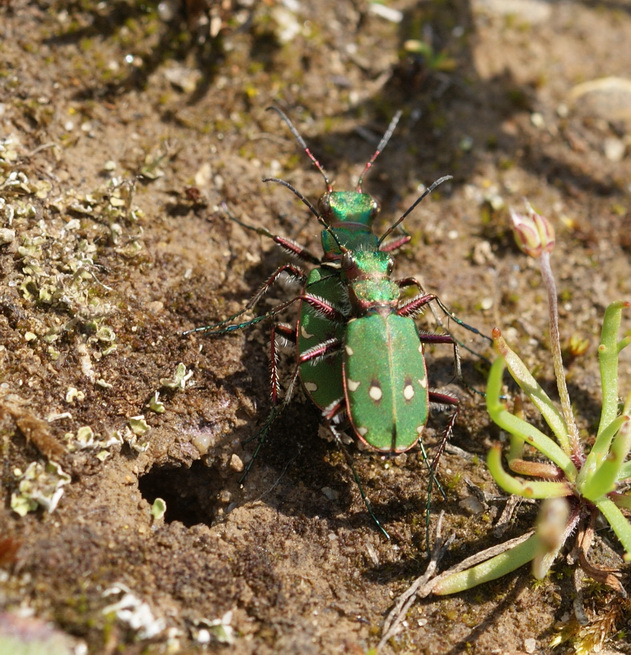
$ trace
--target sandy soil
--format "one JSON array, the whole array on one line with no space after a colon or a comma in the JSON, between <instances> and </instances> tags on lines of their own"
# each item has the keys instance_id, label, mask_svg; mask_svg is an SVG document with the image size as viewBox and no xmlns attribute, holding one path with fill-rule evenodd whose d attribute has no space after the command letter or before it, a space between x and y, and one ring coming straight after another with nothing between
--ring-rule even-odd
<instances>
[{"instance_id":1,"label":"sandy soil","mask_svg":"<svg viewBox=\"0 0 631 655\"><path fill-rule=\"evenodd\" d=\"M630 298L631 2L511 0L370 3L363 0L186 3L62 1L0 2L0 362L0 443L3 458L0 515L0 639L41 640L41 652L140 653L375 653L384 619L399 594L425 569L426 469L418 449L392 459L350 447L357 473L391 540L386 540L369 517L342 453L320 435L318 411L299 393L278 421L243 485L238 480L257 443L249 440L268 414L268 323L224 337L181 336L181 331L220 320L237 311L286 257L266 238L247 231L227 218L222 201L235 216L319 251L319 226L287 188L261 182L264 176L282 176L314 202L324 190L322 181L269 104L286 110L340 189L351 188L394 113L402 109L404 118L364 185L383 203L376 229L381 234L418 196L422 186L445 174L454 175L405 221L413 241L397 255L397 276L416 276L461 317L486 333L499 325L536 375L554 388L546 332L547 308L536 266L515 248L508 224L509 207L521 208L524 197L552 220L558 233L553 262L559 285L563 336L589 340L590 348L569 365L570 392L586 435L598 418L599 391L595 351L604 307L613 300ZM453 598L418 601L381 653L547 653L563 626L572 633L573 565L562 557L546 580L536 584L527 569ZM444 532L457 535L442 568L498 541L491 528L506 504L483 464L486 451L499 436L483 405L485 361L463 353L464 384L454 377L451 349L437 346L427 350L431 385L462 402L451 442L463 452L446 453L440 466L447 499L434 498L433 528L438 510L445 510ZM587 581L584 593L589 618L613 651L631 652L628 608L613 592ZM536 507L520 505L504 538L519 535L533 523ZM450 414L435 410L423 440L433 450ZM259 305L261 313L297 291L277 287ZM458 329L457 338L488 357L485 341ZM631 358L624 357L621 370L622 390L631 388ZM601 552L620 549L609 531L602 530ZM33 473L41 502L22 485L27 470ZM436 330L430 313L418 323ZM575 652L571 640L554 652ZM161 517L155 499L167 502ZM292 363L282 360L284 380Z\"/></svg>"}]
</instances>

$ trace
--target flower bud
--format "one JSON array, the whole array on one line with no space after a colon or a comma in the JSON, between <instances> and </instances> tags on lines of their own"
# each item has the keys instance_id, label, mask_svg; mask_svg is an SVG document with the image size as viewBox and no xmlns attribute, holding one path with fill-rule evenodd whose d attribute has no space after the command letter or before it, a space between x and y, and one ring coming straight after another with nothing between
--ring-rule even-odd
<instances>
[{"instance_id":1,"label":"flower bud","mask_svg":"<svg viewBox=\"0 0 631 655\"><path fill-rule=\"evenodd\" d=\"M533 560L532 569L534 577L542 580L546 575L568 537L570 520L570 506L566 498L560 497L554 497L544 500L539 513L536 532L539 539L538 551Z\"/></svg>"},{"instance_id":2,"label":"flower bud","mask_svg":"<svg viewBox=\"0 0 631 655\"><path fill-rule=\"evenodd\" d=\"M511 216L513 223L513 231L517 245L526 254L537 259L545 252L551 252L555 244L555 234L551 223L544 217L536 213L532 208L529 203L526 203L527 209L527 214L519 214L511 209Z\"/></svg>"}]
</instances>

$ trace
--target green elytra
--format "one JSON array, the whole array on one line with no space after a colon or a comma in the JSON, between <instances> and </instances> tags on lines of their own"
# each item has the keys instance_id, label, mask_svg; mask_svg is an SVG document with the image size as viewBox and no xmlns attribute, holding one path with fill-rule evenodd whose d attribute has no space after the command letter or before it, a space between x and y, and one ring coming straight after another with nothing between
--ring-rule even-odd
<instances>
[{"instance_id":1,"label":"green elytra","mask_svg":"<svg viewBox=\"0 0 631 655\"><path fill-rule=\"evenodd\" d=\"M394 263L389 253L361 251L357 253L349 253L342 263L342 276L347 283L354 316L346 325L343 344L343 380L347 410L355 434L364 442L376 450L393 453L405 452L415 445L420 438L429 414L429 389L422 341L413 318L407 315L399 315L400 307L401 286L390 277ZM432 300L433 296L420 296L415 311ZM451 341L439 335L429 335L432 341Z\"/></svg>"},{"instance_id":2,"label":"green elytra","mask_svg":"<svg viewBox=\"0 0 631 655\"><path fill-rule=\"evenodd\" d=\"M341 307L345 302L346 292L339 275L339 261L342 254L341 248L352 250L363 248L373 249L378 247L378 239L371 229L372 222L379 210L378 202L368 194L360 192L327 192L320 201L319 208L324 218L330 225L332 231L322 230L321 239L324 255L322 265L311 270L305 285L305 292L318 296L334 307ZM343 396L342 353L336 352L327 357L301 364L299 368L302 385L310 399L323 412L335 401ZM329 321L315 308L302 300L296 330L296 351L297 357L321 343L331 339L342 340L344 333L344 323Z\"/></svg>"},{"instance_id":3,"label":"green elytra","mask_svg":"<svg viewBox=\"0 0 631 655\"><path fill-rule=\"evenodd\" d=\"M421 436L428 417L429 399L427 376L423 347L413 320L398 316L394 313L386 315L375 313L362 318L353 319L348 323L345 338L343 372L346 401L354 431L364 443L379 451L393 453L404 452L414 446ZM375 352L384 353L379 357L375 357Z\"/></svg>"},{"instance_id":4,"label":"green elytra","mask_svg":"<svg viewBox=\"0 0 631 655\"><path fill-rule=\"evenodd\" d=\"M419 440L428 417L430 399L456 405L457 399L429 392L423 342L454 344L450 335L420 335L412 317L436 297L432 294L418 295L410 301L401 303L401 288L412 285L420 286L414 279L394 280L391 276L395 261L388 252L377 250L346 250L341 258L339 288L344 290L349 307L342 318L326 318L325 298L318 308L309 307L309 318L314 315L319 322L310 338L321 343L319 354L330 352L329 356L319 360L317 374L310 373L320 386L312 390L322 404L329 427L334 431L333 420L346 414L357 437L373 450L389 453L399 453L411 449ZM342 363L341 384L330 376ZM301 365L301 375L305 381L310 370L308 362ZM310 345L310 350L300 350L299 356L305 357L305 353L318 352L318 346ZM334 362L328 372L324 367L327 362Z\"/></svg>"},{"instance_id":5,"label":"green elytra","mask_svg":"<svg viewBox=\"0 0 631 655\"><path fill-rule=\"evenodd\" d=\"M420 335L412 317L433 299L443 306L433 294L424 294L421 285L412 278L396 281L391 278L394 262L389 252L405 243L407 238L384 247L384 240L424 197L447 178L441 178L426 191L382 237L364 238L356 248L347 248L345 243L338 243L339 277L326 272L324 266L313 269L304 290L311 295L317 292L322 304L315 306L303 300L297 328L297 353L299 363L308 355L307 361L300 364L300 377L313 402L322 409L329 428L335 430L332 421L346 414L358 439L374 450L389 453L399 453L411 449L419 440L428 417L430 400L451 404L457 404L455 397L429 392L423 342L455 344L450 335ZM415 286L422 294L401 306L401 290L407 286ZM341 319L330 319L323 304L332 310L345 304Z\"/></svg>"}]
</instances>

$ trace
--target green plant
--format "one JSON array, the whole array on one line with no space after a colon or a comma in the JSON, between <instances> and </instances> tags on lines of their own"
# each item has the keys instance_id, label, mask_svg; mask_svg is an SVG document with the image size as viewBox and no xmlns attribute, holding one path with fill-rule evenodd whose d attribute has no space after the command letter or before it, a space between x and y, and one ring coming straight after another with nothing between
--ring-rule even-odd
<instances>
[{"instance_id":1,"label":"green plant","mask_svg":"<svg viewBox=\"0 0 631 655\"><path fill-rule=\"evenodd\" d=\"M535 578L542 579L571 535L576 534L579 565L590 577L625 594L614 569L602 569L590 563L587 557L593 538L595 523L600 514L604 517L623 546L626 560L631 560L631 524L624 511L631 509L631 493L625 490L631 477L631 462L628 457L631 446L631 393L618 414L618 366L620 353L631 341L631 335L618 340L622 311L630 306L630 302L614 302L606 309L598 352L601 379L602 407L599 425L591 449L580 437L570 402L561 355L559 332L556 287L550 264L550 254L554 246L554 232L549 222L529 207L527 216L513 214L514 231L518 245L528 255L538 258L549 301L550 341L561 409L557 407L534 378L520 358L510 348L497 328L493 332L494 344L499 356L491 367L487 389L487 407L492 420L511 436L506 458L510 472L502 466L502 446L495 445L489 453L486 465L499 486L509 493L527 498L543 500L535 528L521 537L478 554L434 579L430 584L429 592L440 595L452 594L500 577L531 561ZM505 368L540 413L553 435L548 436L516 412L511 414L501 399L502 377ZM535 449L546 461L527 456L526 444Z\"/></svg>"}]
</instances>

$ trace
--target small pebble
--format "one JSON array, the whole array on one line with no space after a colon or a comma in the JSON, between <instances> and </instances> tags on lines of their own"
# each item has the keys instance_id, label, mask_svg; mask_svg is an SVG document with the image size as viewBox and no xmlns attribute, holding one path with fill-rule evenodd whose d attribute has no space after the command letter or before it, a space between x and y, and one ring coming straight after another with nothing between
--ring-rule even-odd
<instances>
[{"instance_id":1,"label":"small pebble","mask_svg":"<svg viewBox=\"0 0 631 655\"><path fill-rule=\"evenodd\" d=\"M10 243L14 240L16 235L15 230L7 228L0 228L0 244L6 244Z\"/></svg>"},{"instance_id":2,"label":"small pebble","mask_svg":"<svg viewBox=\"0 0 631 655\"><path fill-rule=\"evenodd\" d=\"M551 3L546 0L475 0L472 4L475 11L484 8L497 14L506 16L509 15L514 17L521 21L531 24L531 25L544 22L549 20L552 10Z\"/></svg>"},{"instance_id":3,"label":"small pebble","mask_svg":"<svg viewBox=\"0 0 631 655\"><path fill-rule=\"evenodd\" d=\"M329 500L333 501L338 499L339 497L339 492L329 487L325 487L321 490L323 494L328 500Z\"/></svg>"},{"instance_id":4,"label":"small pebble","mask_svg":"<svg viewBox=\"0 0 631 655\"><path fill-rule=\"evenodd\" d=\"M615 138L605 138L603 146L604 154L609 161L616 162L621 162L625 155L626 145L622 140Z\"/></svg>"},{"instance_id":5,"label":"small pebble","mask_svg":"<svg viewBox=\"0 0 631 655\"><path fill-rule=\"evenodd\" d=\"M571 89L568 95L568 100L573 111L583 116L588 116L601 119L605 121L623 121L627 126L631 126L631 79L613 77L598 78L581 83Z\"/></svg>"},{"instance_id":6,"label":"small pebble","mask_svg":"<svg viewBox=\"0 0 631 655\"><path fill-rule=\"evenodd\" d=\"M244 469L244 464L241 458L237 454L232 454L230 461L230 468L236 472L242 472Z\"/></svg>"},{"instance_id":7,"label":"small pebble","mask_svg":"<svg viewBox=\"0 0 631 655\"><path fill-rule=\"evenodd\" d=\"M482 503L475 496L471 495L466 497L458 503L460 507L472 515L477 515L482 513L485 509Z\"/></svg>"}]
</instances>

